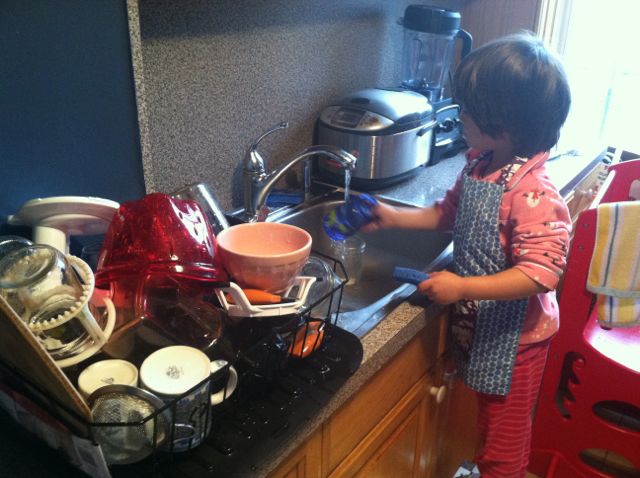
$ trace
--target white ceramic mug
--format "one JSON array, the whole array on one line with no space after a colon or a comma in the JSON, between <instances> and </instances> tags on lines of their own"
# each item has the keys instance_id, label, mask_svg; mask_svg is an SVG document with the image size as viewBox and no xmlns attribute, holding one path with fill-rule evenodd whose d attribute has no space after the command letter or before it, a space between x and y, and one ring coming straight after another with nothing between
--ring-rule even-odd
<instances>
[{"instance_id":1,"label":"white ceramic mug","mask_svg":"<svg viewBox=\"0 0 640 478\"><path fill-rule=\"evenodd\" d=\"M238 377L236 370L224 360L210 361L206 355L196 348L185 346L170 346L158 350L147 357L140 368L140 379L142 387L154 393L166 403L178 401L170 408L174 414L175 429L172 450L178 452L188 450L202 443L210 431L211 419L209 407L217 405L230 396L237 387ZM228 365L228 376L222 390L211 393L210 382L206 379ZM194 389L183 398L178 398L190 391Z\"/></svg>"}]
</instances>

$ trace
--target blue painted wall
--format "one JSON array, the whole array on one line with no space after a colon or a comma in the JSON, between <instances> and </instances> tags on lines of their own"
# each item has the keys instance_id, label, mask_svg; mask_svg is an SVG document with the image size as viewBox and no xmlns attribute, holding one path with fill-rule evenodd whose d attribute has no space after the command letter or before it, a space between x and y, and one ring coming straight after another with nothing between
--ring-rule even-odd
<instances>
[{"instance_id":1,"label":"blue painted wall","mask_svg":"<svg viewBox=\"0 0 640 478\"><path fill-rule=\"evenodd\" d=\"M125 0L0 0L0 233L15 232L5 226L6 216L16 212L23 203L31 198L64 195L97 196L119 201L138 198L144 194L144 186Z\"/></svg>"}]
</instances>

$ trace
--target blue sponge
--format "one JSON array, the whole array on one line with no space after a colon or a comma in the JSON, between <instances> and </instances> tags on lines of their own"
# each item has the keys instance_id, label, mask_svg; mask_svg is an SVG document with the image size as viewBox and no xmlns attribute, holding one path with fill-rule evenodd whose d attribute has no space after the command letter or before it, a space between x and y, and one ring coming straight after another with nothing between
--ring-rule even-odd
<instances>
[{"instance_id":1,"label":"blue sponge","mask_svg":"<svg viewBox=\"0 0 640 478\"><path fill-rule=\"evenodd\" d=\"M296 205L302 203L304 200L304 193L301 191L296 191L281 189L273 189L270 193L266 201L266 206L271 208L284 206L291 205Z\"/></svg>"}]
</instances>

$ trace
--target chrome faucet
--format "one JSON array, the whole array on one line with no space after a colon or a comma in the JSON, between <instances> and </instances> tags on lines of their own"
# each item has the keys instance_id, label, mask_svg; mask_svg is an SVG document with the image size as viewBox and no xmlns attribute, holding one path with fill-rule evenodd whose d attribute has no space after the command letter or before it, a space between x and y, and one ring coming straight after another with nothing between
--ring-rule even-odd
<instances>
[{"instance_id":1,"label":"chrome faucet","mask_svg":"<svg viewBox=\"0 0 640 478\"><path fill-rule=\"evenodd\" d=\"M249 223L265 219L264 207L266 200L274 185L280 180L287 170L301 161L306 160L313 156L324 155L335 161L344 168L354 169L356 164L356 157L344 150L333 146L325 145L319 145L308 147L270 173L266 172L265 163L257 149L259 144L265 137L278 130L289 127L287 122L281 122L264 133L252 144L247 153L244 161L243 172L244 202L244 217ZM311 181L311 169L308 161L304 162L304 190L305 200L309 198Z\"/></svg>"}]
</instances>

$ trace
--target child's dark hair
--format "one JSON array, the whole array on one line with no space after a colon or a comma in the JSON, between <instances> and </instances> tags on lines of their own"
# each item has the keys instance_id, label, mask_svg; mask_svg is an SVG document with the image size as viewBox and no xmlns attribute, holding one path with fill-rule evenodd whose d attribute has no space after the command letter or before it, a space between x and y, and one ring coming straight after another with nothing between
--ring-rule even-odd
<instances>
[{"instance_id":1,"label":"child's dark hair","mask_svg":"<svg viewBox=\"0 0 640 478\"><path fill-rule=\"evenodd\" d=\"M571 103L571 97L568 83L562 64L545 47L542 41L529 33L519 33L495 40L473 51L462 60L455 73L454 98L474 121L482 133L495 138L504 133L508 134L514 146L516 155L526 157L548 150L558 142L561 127L565 122Z\"/></svg>"}]
</instances>

